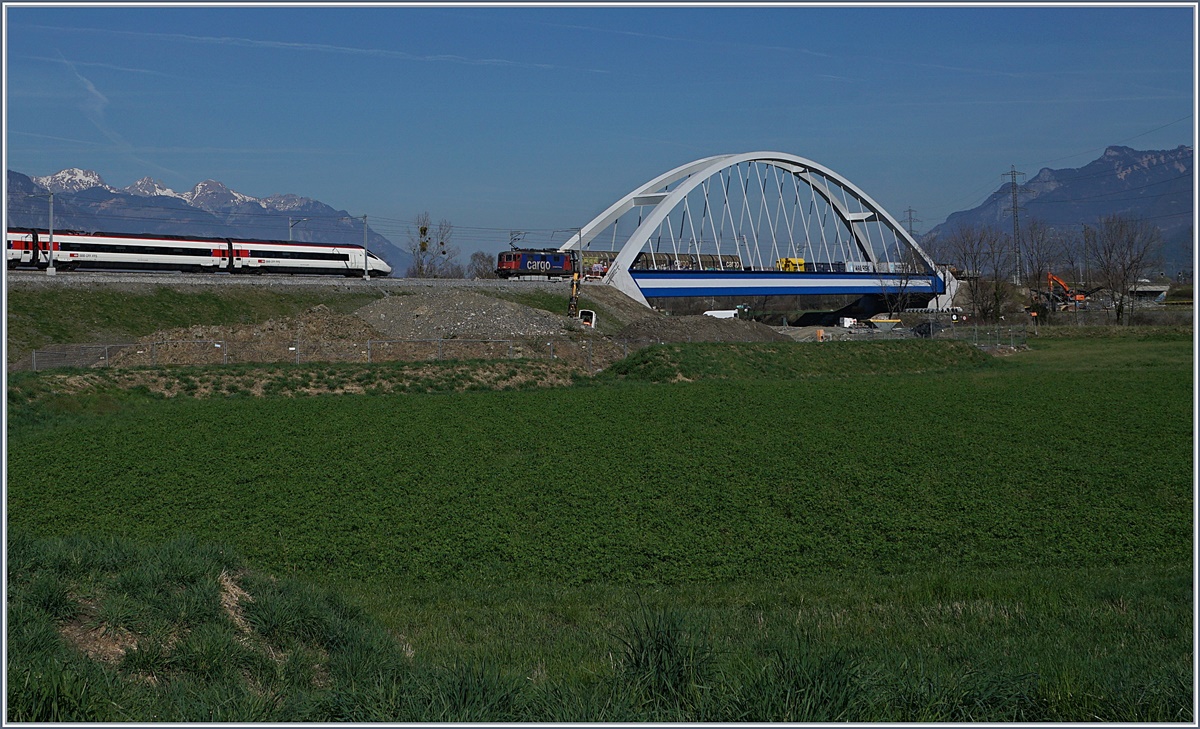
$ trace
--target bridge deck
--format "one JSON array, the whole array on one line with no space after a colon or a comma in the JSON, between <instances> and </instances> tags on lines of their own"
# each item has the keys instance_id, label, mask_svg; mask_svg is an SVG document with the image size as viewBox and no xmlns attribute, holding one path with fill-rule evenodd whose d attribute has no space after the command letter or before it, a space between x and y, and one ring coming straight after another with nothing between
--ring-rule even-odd
<instances>
[{"instance_id":1,"label":"bridge deck","mask_svg":"<svg viewBox=\"0 0 1200 729\"><path fill-rule=\"evenodd\" d=\"M789 295L869 294L905 293L937 295L945 292L945 283L941 277L933 275L905 275L885 273L817 272L657 270L633 270L629 273L645 297L739 296Z\"/></svg>"}]
</instances>

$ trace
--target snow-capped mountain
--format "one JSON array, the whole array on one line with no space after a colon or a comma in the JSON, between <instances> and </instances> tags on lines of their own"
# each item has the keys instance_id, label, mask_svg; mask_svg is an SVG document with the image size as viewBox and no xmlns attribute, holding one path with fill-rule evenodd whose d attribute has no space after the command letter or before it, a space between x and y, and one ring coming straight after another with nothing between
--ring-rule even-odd
<instances>
[{"instance_id":1,"label":"snow-capped mountain","mask_svg":"<svg viewBox=\"0 0 1200 729\"><path fill-rule=\"evenodd\" d=\"M199 183L190 191L182 194L182 198L192 205L211 212L217 212L246 203L261 205L258 199L232 190L219 181L209 179Z\"/></svg>"},{"instance_id":2,"label":"snow-capped mountain","mask_svg":"<svg viewBox=\"0 0 1200 729\"><path fill-rule=\"evenodd\" d=\"M165 186L161 181L153 179L149 177L144 177L129 186L122 189L123 192L142 197L162 196L166 197L183 198L181 194Z\"/></svg>"},{"instance_id":3,"label":"snow-capped mountain","mask_svg":"<svg viewBox=\"0 0 1200 729\"><path fill-rule=\"evenodd\" d=\"M58 193L71 193L98 187L110 192L116 192L116 190L105 183L99 174L93 171L76 168L69 168L48 176L30 178L40 186L51 192Z\"/></svg>"},{"instance_id":4,"label":"snow-capped mountain","mask_svg":"<svg viewBox=\"0 0 1200 729\"><path fill-rule=\"evenodd\" d=\"M284 212L303 212L304 209L317 201L292 194L275 194L258 200L266 209Z\"/></svg>"},{"instance_id":5,"label":"snow-capped mountain","mask_svg":"<svg viewBox=\"0 0 1200 729\"><path fill-rule=\"evenodd\" d=\"M196 207L212 212L247 203L255 204L264 209L279 212L303 212L317 202L309 198L291 194L274 194L261 199L235 191L216 180L206 180L196 185L192 190L181 193L169 188L162 181L146 176L119 191L141 197L161 196L181 199ZM104 185L99 175L93 172L77 171L82 173L78 178L77 189L85 189L90 186L100 186L114 192L111 187ZM32 179L50 181L53 177L32 178ZM59 183L59 187L67 189L65 185Z\"/></svg>"},{"instance_id":6,"label":"snow-capped mountain","mask_svg":"<svg viewBox=\"0 0 1200 729\"><path fill-rule=\"evenodd\" d=\"M238 192L215 180L203 180L188 191L178 192L147 176L123 189L112 188L94 171L72 168L47 176L31 177L9 170L7 212L9 226L46 228L50 222L45 192L54 192L54 228L69 230L290 240L362 245L363 228L361 219L316 200L292 194L276 194L260 199ZM399 271L407 270L410 255L368 227L367 245Z\"/></svg>"}]
</instances>

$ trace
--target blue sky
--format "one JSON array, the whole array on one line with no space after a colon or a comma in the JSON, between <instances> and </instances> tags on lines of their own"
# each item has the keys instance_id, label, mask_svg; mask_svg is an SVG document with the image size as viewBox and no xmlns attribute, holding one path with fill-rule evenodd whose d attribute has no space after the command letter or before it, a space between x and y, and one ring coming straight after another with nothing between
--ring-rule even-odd
<instances>
[{"instance_id":1,"label":"blue sky","mask_svg":"<svg viewBox=\"0 0 1200 729\"><path fill-rule=\"evenodd\" d=\"M900 218L911 207L926 231L955 211L975 206L1000 185L1011 165L1033 177L1041 167L1081 167L1114 143L1149 150L1195 144L1195 20L1193 7L694 7L686 8L270 7L5 7L5 166L28 175L46 175L67 167L93 169L118 188L149 174L180 192L209 177L251 196L296 193L372 219L372 226L401 243L406 222L422 211L455 223L463 250L505 248L508 231L578 227L642 182L683 163L712 154L765 150L793 153L832 168Z\"/></svg>"}]
</instances>

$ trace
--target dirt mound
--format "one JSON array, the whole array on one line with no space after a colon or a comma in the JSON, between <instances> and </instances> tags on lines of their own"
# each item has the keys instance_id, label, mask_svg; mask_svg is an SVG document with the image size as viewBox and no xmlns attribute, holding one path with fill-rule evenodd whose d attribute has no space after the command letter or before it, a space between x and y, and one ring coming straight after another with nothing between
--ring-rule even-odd
<instances>
[{"instance_id":1,"label":"dirt mound","mask_svg":"<svg viewBox=\"0 0 1200 729\"><path fill-rule=\"evenodd\" d=\"M558 335L581 330L581 326L567 317L460 289L446 289L401 296L389 296L357 310L356 315L382 334L380 338L401 339L506 339Z\"/></svg>"},{"instance_id":2,"label":"dirt mound","mask_svg":"<svg viewBox=\"0 0 1200 729\"><path fill-rule=\"evenodd\" d=\"M323 305L317 305L296 317L273 319L257 324L237 325L200 325L159 331L138 340L136 344L111 357L111 365L118 366L181 364L211 364L227 362L230 351L236 354L237 361L286 360L294 356L298 343L327 342L359 343L381 338L380 333L356 315L336 314Z\"/></svg>"},{"instance_id":3,"label":"dirt mound","mask_svg":"<svg viewBox=\"0 0 1200 729\"><path fill-rule=\"evenodd\" d=\"M605 308L606 314L611 316L622 325L627 325L644 318L659 318L661 314L635 301L624 293L614 287L595 283L587 283L582 286L580 293L581 297L594 301Z\"/></svg>"},{"instance_id":4,"label":"dirt mound","mask_svg":"<svg viewBox=\"0 0 1200 729\"><path fill-rule=\"evenodd\" d=\"M316 305L298 316L267 320L259 324L237 325L196 325L188 327L161 331L138 341L189 340L221 340L233 342L267 339L286 341L295 339L298 335L306 339L339 340L363 340L369 338L378 338L379 333L360 317L352 314L335 314L323 305Z\"/></svg>"},{"instance_id":5,"label":"dirt mound","mask_svg":"<svg viewBox=\"0 0 1200 729\"><path fill-rule=\"evenodd\" d=\"M789 338L758 322L733 319L720 319L710 316L697 315L673 317L654 317L637 320L620 331L614 338L635 341L689 342L762 342L785 341Z\"/></svg>"},{"instance_id":6,"label":"dirt mound","mask_svg":"<svg viewBox=\"0 0 1200 729\"><path fill-rule=\"evenodd\" d=\"M605 310L612 319L625 319L626 326L614 334L604 336L564 316L457 287L449 287L383 297L349 314L337 314L320 304L295 317L281 317L256 324L192 326L160 331L139 339L136 344L112 355L108 361L96 362L97 353L89 353L91 366L194 365L264 362L376 362L400 360L471 359L543 357L572 362L591 373L628 354L630 348L660 342L784 342L789 338L758 322L700 316L665 316L637 304L621 293L597 286L585 292L598 303L620 309L620 314Z\"/></svg>"}]
</instances>

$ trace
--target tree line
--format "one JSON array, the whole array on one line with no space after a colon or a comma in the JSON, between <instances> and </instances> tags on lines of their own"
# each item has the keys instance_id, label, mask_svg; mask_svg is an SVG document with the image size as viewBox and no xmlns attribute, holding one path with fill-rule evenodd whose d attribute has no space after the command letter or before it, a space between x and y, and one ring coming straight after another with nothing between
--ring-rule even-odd
<instances>
[{"instance_id":1,"label":"tree line","mask_svg":"<svg viewBox=\"0 0 1200 729\"><path fill-rule=\"evenodd\" d=\"M1132 300L1131 291L1161 263L1163 241L1159 228L1142 219L1123 214L1112 214L1101 218L1096 224L1067 229L1051 227L1034 218L1019 233L1017 241L993 225L963 225L944 236L928 238L921 245L936 262L953 265L975 317L994 321L1014 307L1020 296L1020 288L1026 287L1031 295L1047 289L1048 276L1053 273L1065 281L1073 281L1076 289L1106 290L1111 296L1117 323L1122 323Z\"/></svg>"},{"instance_id":2,"label":"tree line","mask_svg":"<svg viewBox=\"0 0 1200 729\"><path fill-rule=\"evenodd\" d=\"M1031 220L1016 238L993 225L963 225L944 236L926 237L920 244L936 263L949 265L963 286L972 316L985 320L997 320L1007 312L1020 310L1021 288L1026 288L1032 298L1039 291L1046 291L1049 273L1074 283L1076 288L1109 291L1118 325L1126 320L1133 289L1161 263L1163 241L1160 229L1142 219L1121 213L1101 217L1097 224L1065 229L1052 227L1037 219ZM427 211L418 215L408 230L407 250L412 260L404 275L413 278L496 278L494 255L481 251L473 252L465 264L459 261L460 250L453 242L454 226L444 218L435 225ZM903 285L887 304L890 311L899 311L908 295ZM910 250L911 260L900 267L902 271L914 272L923 267ZM1044 302L1033 301L1034 308Z\"/></svg>"}]
</instances>

